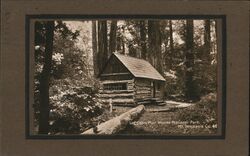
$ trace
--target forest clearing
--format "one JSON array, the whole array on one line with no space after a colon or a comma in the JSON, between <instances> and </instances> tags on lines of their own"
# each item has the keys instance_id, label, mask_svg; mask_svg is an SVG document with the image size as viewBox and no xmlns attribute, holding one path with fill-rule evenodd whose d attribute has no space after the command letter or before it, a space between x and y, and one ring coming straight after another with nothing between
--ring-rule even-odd
<instances>
[{"instance_id":1,"label":"forest clearing","mask_svg":"<svg viewBox=\"0 0 250 156\"><path fill-rule=\"evenodd\" d=\"M218 19L183 19L175 20L171 19L161 20L135 19L127 20L94 20L64 21L60 20L50 21L36 21L34 25L35 29L34 52L35 68L34 75L34 102L32 106L33 115L32 128L35 134L58 135L77 134L82 135L95 134L122 135L127 134L134 135L201 135L216 134L218 122L217 85L217 52L219 40L218 35Z\"/></svg>"}]
</instances>

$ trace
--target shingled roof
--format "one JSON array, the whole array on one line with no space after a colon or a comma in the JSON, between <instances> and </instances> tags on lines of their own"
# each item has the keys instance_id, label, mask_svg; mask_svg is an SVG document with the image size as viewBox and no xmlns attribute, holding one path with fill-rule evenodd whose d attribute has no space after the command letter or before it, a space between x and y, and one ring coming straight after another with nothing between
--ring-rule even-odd
<instances>
[{"instance_id":1,"label":"shingled roof","mask_svg":"<svg viewBox=\"0 0 250 156\"><path fill-rule=\"evenodd\" d=\"M140 59L116 53L113 53L122 63L133 75L134 77L143 78L153 79L156 80L165 81L165 80L159 72L148 62L142 59Z\"/></svg>"}]
</instances>

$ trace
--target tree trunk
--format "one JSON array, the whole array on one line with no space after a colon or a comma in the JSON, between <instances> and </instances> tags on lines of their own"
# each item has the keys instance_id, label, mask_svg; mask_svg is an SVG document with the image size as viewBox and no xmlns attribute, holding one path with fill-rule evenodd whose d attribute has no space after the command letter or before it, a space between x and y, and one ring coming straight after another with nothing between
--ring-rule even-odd
<instances>
[{"instance_id":1,"label":"tree trunk","mask_svg":"<svg viewBox=\"0 0 250 156\"><path fill-rule=\"evenodd\" d=\"M204 61L206 65L209 65L211 61L210 55L211 47L211 37L210 24L210 20L205 20L205 25L204 40L204 51L203 55Z\"/></svg>"},{"instance_id":2,"label":"tree trunk","mask_svg":"<svg viewBox=\"0 0 250 156\"><path fill-rule=\"evenodd\" d=\"M135 48L134 48L132 44L129 44L128 47L129 56L136 57L137 57L137 53L135 52L137 52Z\"/></svg>"},{"instance_id":3,"label":"tree trunk","mask_svg":"<svg viewBox=\"0 0 250 156\"><path fill-rule=\"evenodd\" d=\"M149 20L148 23L148 40L149 48L148 57L148 61L154 66L155 66L154 57L155 57L155 53L154 49L155 45L154 42L155 44L154 33L154 29L153 31L154 27L154 22Z\"/></svg>"},{"instance_id":4,"label":"tree trunk","mask_svg":"<svg viewBox=\"0 0 250 156\"><path fill-rule=\"evenodd\" d=\"M146 21L140 21L140 33L141 43L140 41L141 45L141 57L146 60L147 58L147 50L146 35Z\"/></svg>"},{"instance_id":5,"label":"tree trunk","mask_svg":"<svg viewBox=\"0 0 250 156\"><path fill-rule=\"evenodd\" d=\"M149 47L149 51L148 55L149 57L149 61L162 75L163 71L162 66L163 66L162 62L161 45L161 38L160 25L159 21L153 21L149 20L148 23L148 33Z\"/></svg>"},{"instance_id":6,"label":"tree trunk","mask_svg":"<svg viewBox=\"0 0 250 156\"><path fill-rule=\"evenodd\" d=\"M121 54L125 54L125 42L126 41L122 40L122 50Z\"/></svg>"},{"instance_id":7,"label":"tree trunk","mask_svg":"<svg viewBox=\"0 0 250 156\"><path fill-rule=\"evenodd\" d=\"M41 134L48 134L49 130L49 88L50 76L52 60L53 42L54 34L54 30L55 24L54 26L54 21L48 21L46 24L46 36L45 47L44 64L43 69L41 73L39 89L40 93L40 104L39 111L40 109L39 120L39 129L38 133Z\"/></svg>"},{"instance_id":8,"label":"tree trunk","mask_svg":"<svg viewBox=\"0 0 250 156\"><path fill-rule=\"evenodd\" d=\"M93 57L93 62L94 72L94 76L97 77L99 73L98 63L97 58L97 40L96 25L96 21L92 21L92 41Z\"/></svg>"},{"instance_id":9,"label":"tree trunk","mask_svg":"<svg viewBox=\"0 0 250 156\"><path fill-rule=\"evenodd\" d=\"M109 56L114 52L116 51L116 40L117 26L117 21L115 20L114 19L111 23L110 34L109 49Z\"/></svg>"},{"instance_id":10,"label":"tree trunk","mask_svg":"<svg viewBox=\"0 0 250 156\"><path fill-rule=\"evenodd\" d=\"M222 21L220 19L216 19L218 20L215 20L215 47L217 55L219 56L220 53L222 53ZM216 63L218 61L217 59Z\"/></svg>"},{"instance_id":11,"label":"tree trunk","mask_svg":"<svg viewBox=\"0 0 250 156\"><path fill-rule=\"evenodd\" d=\"M185 64L186 68L185 83L185 95L188 100L196 100L197 98L197 89L195 85L193 77L194 77L194 41L193 35L194 37L193 24L193 20L189 20L191 19L187 20L186 31L186 56Z\"/></svg>"},{"instance_id":12,"label":"tree trunk","mask_svg":"<svg viewBox=\"0 0 250 156\"><path fill-rule=\"evenodd\" d=\"M200 68L200 69L202 72L200 74L200 82L199 80L200 86L208 86L206 87L201 87L201 89L200 91L202 95L209 93L208 89L211 83L211 75L213 74L210 74L212 69L211 66L212 57L210 53L211 51L211 37L210 32L211 34L210 27L210 20L208 19L209 20L204 20L204 41L203 50L201 54L200 58L202 61Z\"/></svg>"},{"instance_id":13,"label":"tree trunk","mask_svg":"<svg viewBox=\"0 0 250 156\"><path fill-rule=\"evenodd\" d=\"M172 59L173 56L171 55L174 53L174 49L173 36L172 22L173 21L169 20L169 29L170 37L169 35L170 43L170 48L169 55L171 56L167 56L170 58L168 60L169 62L168 61L169 69L172 69L172 62L173 64Z\"/></svg>"},{"instance_id":14,"label":"tree trunk","mask_svg":"<svg viewBox=\"0 0 250 156\"><path fill-rule=\"evenodd\" d=\"M102 20L98 21L98 53L97 57L99 71L100 73L103 69L108 59L108 54L107 37L107 21L105 20Z\"/></svg>"}]
</instances>

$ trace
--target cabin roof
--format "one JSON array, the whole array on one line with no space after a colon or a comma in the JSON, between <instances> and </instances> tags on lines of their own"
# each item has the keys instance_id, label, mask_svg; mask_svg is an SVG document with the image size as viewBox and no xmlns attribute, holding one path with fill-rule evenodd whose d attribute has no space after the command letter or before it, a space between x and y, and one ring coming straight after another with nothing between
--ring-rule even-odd
<instances>
[{"instance_id":1,"label":"cabin roof","mask_svg":"<svg viewBox=\"0 0 250 156\"><path fill-rule=\"evenodd\" d=\"M124 55L116 53L113 53L122 63L133 75L134 77L143 78L153 79L155 80L166 81L158 71L148 62L142 59L140 59Z\"/></svg>"}]
</instances>

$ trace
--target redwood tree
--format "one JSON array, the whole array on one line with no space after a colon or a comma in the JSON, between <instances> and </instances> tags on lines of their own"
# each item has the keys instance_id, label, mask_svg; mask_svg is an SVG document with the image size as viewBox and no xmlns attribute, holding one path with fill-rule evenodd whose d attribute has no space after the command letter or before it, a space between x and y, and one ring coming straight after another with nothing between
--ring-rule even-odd
<instances>
[{"instance_id":1,"label":"redwood tree","mask_svg":"<svg viewBox=\"0 0 250 156\"><path fill-rule=\"evenodd\" d=\"M107 31L107 21L105 20L99 20L98 23L98 49L97 60L99 71L101 71L106 63L108 59L108 48Z\"/></svg>"},{"instance_id":2,"label":"redwood tree","mask_svg":"<svg viewBox=\"0 0 250 156\"><path fill-rule=\"evenodd\" d=\"M116 40L117 26L117 22L116 20L112 20L111 22L110 31L109 46L109 56L114 52L116 51Z\"/></svg>"},{"instance_id":3,"label":"redwood tree","mask_svg":"<svg viewBox=\"0 0 250 156\"><path fill-rule=\"evenodd\" d=\"M148 34L149 50L148 54L149 58L149 62L161 73L163 73L162 55L161 48L161 36L160 27L160 23L159 21L155 21L149 20L148 23Z\"/></svg>"},{"instance_id":4,"label":"redwood tree","mask_svg":"<svg viewBox=\"0 0 250 156\"><path fill-rule=\"evenodd\" d=\"M174 52L174 48L173 35L172 20L169 20L169 35L170 47L169 56L170 54L169 58L168 62L169 60L168 66L169 64L169 69L172 69L172 62L173 64L172 59L172 55Z\"/></svg>"},{"instance_id":5,"label":"redwood tree","mask_svg":"<svg viewBox=\"0 0 250 156\"><path fill-rule=\"evenodd\" d=\"M207 65L209 64L211 60L210 56L211 46L211 37L210 24L210 20L208 19L209 20L205 20L205 24L204 29L205 27L204 38L204 50L203 57L206 64Z\"/></svg>"},{"instance_id":6,"label":"redwood tree","mask_svg":"<svg viewBox=\"0 0 250 156\"><path fill-rule=\"evenodd\" d=\"M97 76L99 72L99 70L97 62L97 51L98 53L97 48L97 40L96 25L96 21L92 21L92 41L93 57L93 62L94 72L94 76Z\"/></svg>"},{"instance_id":7,"label":"redwood tree","mask_svg":"<svg viewBox=\"0 0 250 156\"><path fill-rule=\"evenodd\" d=\"M193 20L189 19L188 18L186 25L186 45L185 62L186 71L185 74L185 89L184 94L185 92L185 97L189 100L195 100L198 98L196 85L194 79L194 27Z\"/></svg>"},{"instance_id":8,"label":"redwood tree","mask_svg":"<svg viewBox=\"0 0 250 156\"><path fill-rule=\"evenodd\" d=\"M146 30L147 32L146 27L146 21L142 20L141 22L140 20L140 33L141 43L140 41L141 47L141 57L146 60L147 58L147 48L146 33L147 33Z\"/></svg>"}]
</instances>

